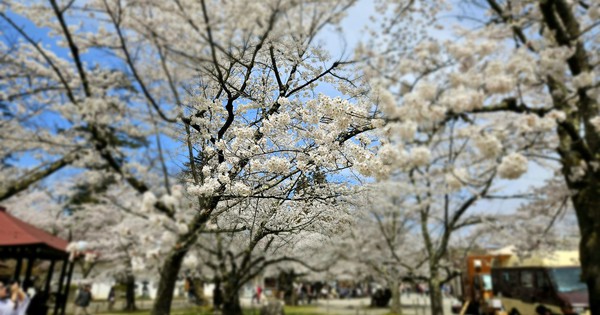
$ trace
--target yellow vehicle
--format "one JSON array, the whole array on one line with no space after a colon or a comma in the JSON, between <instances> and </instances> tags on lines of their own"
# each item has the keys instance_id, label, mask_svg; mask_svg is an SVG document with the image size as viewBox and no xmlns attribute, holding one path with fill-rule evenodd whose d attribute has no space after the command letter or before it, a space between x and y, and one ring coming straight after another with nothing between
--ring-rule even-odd
<instances>
[{"instance_id":1,"label":"yellow vehicle","mask_svg":"<svg viewBox=\"0 0 600 315\"><path fill-rule=\"evenodd\" d=\"M493 293L495 298L499 300L509 315L532 315L539 314L539 309L546 309L552 314L578 315L589 314L589 299L586 285L580 281L580 271L578 251L557 251L547 255L520 260L517 256L513 256L509 259L495 261L491 269Z\"/></svg>"}]
</instances>

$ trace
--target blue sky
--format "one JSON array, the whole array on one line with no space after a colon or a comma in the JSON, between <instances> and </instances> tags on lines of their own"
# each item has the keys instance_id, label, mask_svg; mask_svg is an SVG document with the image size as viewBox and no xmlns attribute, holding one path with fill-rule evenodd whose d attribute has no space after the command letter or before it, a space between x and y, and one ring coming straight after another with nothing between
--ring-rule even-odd
<instances>
[{"instance_id":1,"label":"blue sky","mask_svg":"<svg viewBox=\"0 0 600 315\"><path fill-rule=\"evenodd\" d=\"M353 52L360 40L365 40L366 38L365 27L374 25L369 18L375 14L375 10L373 1L367 0L359 0L357 4L349 9L346 16L341 22L342 37L330 26L321 36L326 48L330 51L333 58L336 58L343 55L345 57L352 58Z\"/></svg>"}]
</instances>

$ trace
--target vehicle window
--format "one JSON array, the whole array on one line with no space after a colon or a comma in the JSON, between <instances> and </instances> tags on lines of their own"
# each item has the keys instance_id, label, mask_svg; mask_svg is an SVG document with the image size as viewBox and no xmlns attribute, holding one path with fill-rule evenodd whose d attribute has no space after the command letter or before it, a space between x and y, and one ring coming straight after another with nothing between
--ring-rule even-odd
<instances>
[{"instance_id":1,"label":"vehicle window","mask_svg":"<svg viewBox=\"0 0 600 315\"><path fill-rule=\"evenodd\" d=\"M521 271L520 278L522 287L527 288L532 288L534 287L533 276L533 272L529 270L523 270L525 271Z\"/></svg>"},{"instance_id":2,"label":"vehicle window","mask_svg":"<svg viewBox=\"0 0 600 315\"><path fill-rule=\"evenodd\" d=\"M503 284L509 284L511 279L510 272L506 271L505 270L502 274L502 280L501 280Z\"/></svg>"},{"instance_id":3,"label":"vehicle window","mask_svg":"<svg viewBox=\"0 0 600 315\"><path fill-rule=\"evenodd\" d=\"M548 283L546 277L545 272L541 270L540 270L536 272L536 288L540 290L544 290L543 289L548 287Z\"/></svg>"},{"instance_id":4,"label":"vehicle window","mask_svg":"<svg viewBox=\"0 0 600 315\"><path fill-rule=\"evenodd\" d=\"M483 289L486 291L492 290L492 280L491 275L487 274L486 275L482 275Z\"/></svg>"},{"instance_id":5,"label":"vehicle window","mask_svg":"<svg viewBox=\"0 0 600 315\"><path fill-rule=\"evenodd\" d=\"M511 286L512 287L518 286L518 271L508 271L510 272L506 272L507 280L507 284Z\"/></svg>"},{"instance_id":6,"label":"vehicle window","mask_svg":"<svg viewBox=\"0 0 600 315\"><path fill-rule=\"evenodd\" d=\"M567 268L557 268L551 269L551 276L559 292L566 292L583 291L587 290L586 284L581 281L581 269L578 267L571 267Z\"/></svg>"}]
</instances>

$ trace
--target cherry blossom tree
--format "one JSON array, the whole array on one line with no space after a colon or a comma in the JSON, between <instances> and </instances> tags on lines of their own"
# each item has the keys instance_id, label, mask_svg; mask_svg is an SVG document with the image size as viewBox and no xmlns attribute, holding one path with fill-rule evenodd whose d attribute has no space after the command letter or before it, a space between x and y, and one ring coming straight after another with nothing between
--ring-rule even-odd
<instances>
[{"instance_id":1,"label":"cherry blossom tree","mask_svg":"<svg viewBox=\"0 0 600 315\"><path fill-rule=\"evenodd\" d=\"M335 197L347 189L344 183L324 180L354 165L355 158L364 161L371 153L359 142L348 142L352 137L373 128L371 103L360 101L361 90L355 90L351 73L343 71L344 61L328 61L329 57L315 42L315 37L324 26L337 20L350 2L310 3L297 3L278 1L255 3L250 8L246 2L228 2L226 9L202 1L197 4L169 5L152 14L163 14L164 18L184 22L181 26L184 31L178 37L193 36L194 41L164 41L169 36L174 36L173 28L164 29L158 23L155 32L161 45L185 64L197 64L202 78L201 84L181 95L180 100L185 106L186 117L190 117L185 127L190 159L187 193L197 197L196 211L187 223L189 232L179 237L161 268L161 280L153 314L167 313L173 283L187 250L196 242L197 233L203 230L205 223L227 212L236 210L235 205L247 200L319 200L325 204L334 203ZM340 97L334 98L316 94L316 84L330 80L341 92L359 98L352 102ZM190 49L189 43L199 42L202 49ZM174 55L179 52L196 52L195 56ZM180 94L175 88L172 95Z\"/></svg>"},{"instance_id":2,"label":"cherry blossom tree","mask_svg":"<svg viewBox=\"0 0 600 315\"><path fill-rule=\"evenodd\" d=\"M422 254L407 271L426 270L419 276L429 283L432 313L443 314L441 285L455 276L450 267L448 259L448 250L456 233L482 223L496 220L497 213L475 211L480 200L496 197L501 188L502 178L514 178L527 171L527 165L512 166L515 162L524 159L522 153L530 143L512 143L508 141L512 129L501 126L484 129L474 121L464 120L460 117L447 118L438 114L438 120L433 120L440 105L427 106L428 102L435 102L437 92L430 82L420 81L413 90L401 96L402 103L385 90L375 94L383 111L389 116L389 123L382 130L381 145L378 149L376 162L380 167L379 177L395 183L395 198L402 201L396 215L415 222L413 232L422 239L412 246ZM389 233L384 239L398 236ZM381 230L384 235L389 232ZM509 199L513 196L502 196ZM409 265L404 261L403 266Z\"/></svg>"},{"instance_id":3,"label":"cherry blossom tree","mask_svg":"<svg viewBox=\"0 0 600 315\"><path fill-rule=\"evenodd\" d=\"M54 235L65 238L68 237L68 233L64 227L67 223L69 219L62 206L56 199L52 192L45 190L37 190L19 198L10 199L4 204L9 211L15 216Z\"/></svg>"},{"instance_id":4,"label":"cherry blossom tree","mask_svg":"<svg viewBox=\"0 0 600 315\"><path fill-rule=\"evenodd\" d=\"M117 181L125 182L138 194L143 195L142 209L147 212L148 220L166 229L160 248L167 252L148 255L160 265L158 294L152 314L168 314L175 282L187 252L210 220L235 209L237 204L245 200L299 200L318 199L325 204L335 202L335 197L347 191L347 184L333 176L345 169L355 167L369 173L371 166L366 162L373 154L367 149L370 139L349 140L381 124L370 103L362 98L363 91L345 59L332 59L316 38L329 25L336 24L354 0L300 2L279 0L250 3L246 1L175 1L171 2L110 0L53 2L4 1L1 17L10 28L14 44L3 42L3 66L10 75L2 77L3 103L13 116L5 119L19 138L35 140L30 148L15 139L9 152L39 152L44 176L34 176L34 181L21 180L29 171L21 167L9 171L13 180L6 191L21 191L36 181L69 165L78 168L101 169L115 174ZM178 162L186 168L182 180L188 194L194 196L193 203L172 185L175 181L167 156L176 156L176 140L183 144L188 159ZM21 25L13 14L20 14L38 27L49 29L50 37L44 39L58 48L50 49L37 39L32 30ZM318 94L318 84L337 90L338 98ZM56 122L52 127L39 122L49 117ZM13 119L15 113L22 113L23 119ZM135 259L135 266L148 262ZM59 160L60 167L49 167Z\"/></svg>"},{"instance_id":5,"label":"cherry blossom tree","mask_svg":"<svg viewBox=\"0 0 600 315\"><path fill-rule=\"evenodd\" d=\"M511 141L520 131L514 128L515 121L502 119L494 120L494 124L489 123L494 117L485 116L475 120L448 110L449 106L477 107L484 99L478 93L467 91L460 87L453 94L448 94L438 86L442 81L439 77L414 76L409 72L397 82L394 77L382 77L376 73L377 69L367 68L366 74L374 77L373 97L387 118L387 125L379 131L381 145L377 149L377 159L370 161L379 165L379 172L372 175L396 182L396 198L402 200L401 207L395 214L416 222L414 232L422 239L414 245L422 255L412 266L402 263L410 273L421 272L418 276L429 283L432 312L437 315L443 313L440 286L458 274L447 256L458 231L471 229L479 224L496 222L504 214L476 209L482 199L496 199L523 198L522 194L502 195L502 186L508 180L514 180L527 172L528 164L525 155L534 148L543 152L546 144L552 141L551 135L539 135L534 138L525 138L518 142ZM415 50L437 50L436 43L430 41L416 44ZM432 60L432 67L439 67L444 61ZM549 118L545 125L552 126L555 118ZM395 66L394 59L380 59ZM419 65L407 62L401 64L400 69L408 65ZM385 239L398 236L390 233Z\"/></svg>"},{"instance_id":6,"label":"cherry blossom tree","mask_svg":"<svg viewBox=\"0 0 600 315\"><path fill-rule=\"evenodd\" d=\"M354 215L355 223L334 244L332 251L338 252L342 259L364 265L379 280L386 284L392 291L391 312L401 313L399 287L401 281L424 281L430 283L430 292L435 295L434 283L440 285L450 281L464 270L465 257L473 250L487 250L509 246L515 249L514 254L522 256L538 255L558 249L567 249L574 245L577 234L573 229L573 216L569 217L569 196L561 186L562 182L551 179L546 185L534 188L532 194L520 195L521 206L492 213L473 204L460 215L460 225L446 219L444 213L436 210L436 200L454 200L454 204L464 206L469 199L466 192L452 189L442 192L447 187L433 186L441 196L431 194L427 211L423 211L412 202L411 186L397 181L384 181L368 186L358 199L356 207L364 210L362 215ZM456 216L459 208L451 203L448 210L450 217ZM485 194L480 199L508 198L508 196ZM451 178L446 178L446 186L455 183ZM430 238L430 250L426 245L425 238ZM432 256L440 252L445 252L441 257ZM427 228L423 230L423 221Z\"/></svg>"},{"instance_id":7,"label":"cherry blossom tree","mask_svg":"<svg viewBox=\"0 0 600 315\"><path fill-rule=\"evenodd\" d=\"M125 286L125 299L124 310L132 311L137 309L135 299L136 276L143 274L134 269L133 262L135 258L140 256L140 252L144 252L151 249L144 241L148 239L157 239L162 231L151 230L147 228L149 218L134 210L139 208L141 201L134 190L123 184L110 185L100 192L88 192L88 201L84 203L73 204L74 200L82 199L81 195L73 194L79 198L71 198L69 208L72 213L70 217L72 223L69 228L78 235L78 240L86 241L86 259L81 260L84 277L90 276L98 280L114 279ZM83 182L79 182L78 186L86 183L85 187L92 187L96 183L106 181L93 178L93 172L87 172ZM95 176L112 176L104 173Z\"/></svg>"},{"instance_id":8,"label":"cherry blossom tree","mask_svg":"<svg viewBox=\"0 0 600 315\"><path fill-rule=\"evenodd\" d=\"M477 138L490 135L503 142L501 148L506 154L488 156L497 166L498 175L509 180L518 178L524 173L529 163L558 164L576 214L581 237L579 248L583 274L582 279L587 283L590 296L599 296L600 283L598 244L596 232L598 227L597 203L598 179L598 82L598 2L594 1L507 1L488 0L467 2L451 1L386 1L391 17L379 42L368 47L382 48L376 52L370 51L372 66L369 75L395 94L394 103L407 105L405 111L429 113L425 124L446 120L451 120L474 124L479 129L469 135L477 146ZM600 314L600 303L591 297L590 306L592 314ZM428 28L407 24L414 21L424 21L435 27ZM493 150L496 142L493 138L481 142ZM504 130L504 136L494 135L494 131ZM399 110L395 117L406 120ZM452 25L453 29L443 29L447 25ZM522 152L516 152L515 147L520 147ZM417 34L405 40L408 34ZM431 95L424 91L435 91Z\"/></svg>"},{"instance_id":9,"label":"cherry blossom tree","mask_svg":"<svg viewBox=\"0 0 600 315\"><path fill-rule=\"evenodd\" d=\"M405 202L405 197L398 193L405 188L393 182L383 182L370 185L356 199L354 207L357 212L354 216L353 224L342 235L335 239L330 250L337 253L344 263L357 264L356 269L362 267L379 282L390 288L392 294L390 312L394 314L402 314L400 285L403 280L421 273L424 262L418 262L423 258L420 238L416 232L417 224L416 214Z\"/></svg>"},{"instance_id":10,"label":"cherry blossom tree","mask_svg":"<svg viewBox=\"0 0 600 315\"><path fill-rule=\"evenodd\" d=\"M516 211L500 215L493 221L488 221L473 232L478 235L478 241L497 248L508 247L514 248L515 254L522 256L541 255L557 250L571 250L576 247L580 237L576 221L577 220L570 201L571 193L564 187L565 183L560 177L553 177L546 181L545 185L531 189L526 201L519 205Z\"/></svg>"},{"instance_id":11,"label":"cherry blossom tree","mask_svg":"<svg viewBox=\"0 0 600 315\"><path fill-rule=\"evenodd\" d=\"M125 123L133 112L126 112L127 97L120 97L128 85L125 74L115 70L96 66L92 69L85 68L80 53L89 47L78 47L65 23L65 13L73 3L62 8L54 0L46 5L35 3L24 5L18 2L7 1L1 3L2 9L0 15L3 25L3 39L0 44L3 57L1 61L2 70L0 102L3 109L1 118L2 128L2 174L4 179L0 193L0 200L5 200L71 165L78 167L97 167L103 162L95 154L102 150L106 165L110 165L119 173L124 164L121 149L139 146L145 142L143 128L133 128L134 124ZM39 38L34 37L35 30L25 29L12 13L20 13L40 27L50 27L54 34L61 34L67 41L59 43L57 39L51 43L66 46L73 58L63 58L64 51L56 52L44 45ZM114 116L120 116L115 123Z\"/></svg>"},{"instance_id":12,"label":"cherry blossom tree","mask_svg":"<svg viewBox=\"0 0 600 315\"><path fill-rule=\"evenodd\" d=\"M266 271L284 263L292 263L299 264L313 270L318 269L320 264L314 259L309 258L315 251L315 244L323 244L328 237L337 233L343 227L348 225L350 214L345 212L343 200L336 207L313 200L288 201L256 200L250 199L238 205L235 211L219 217L209 225L218 232L203 235L195 246L201 253L196 257L202 257L201 264L209 267L214 277L219 279L222 285L224 298L223 314L241 314L238 291L246 284Z\"/></svg>"}]
</instances>

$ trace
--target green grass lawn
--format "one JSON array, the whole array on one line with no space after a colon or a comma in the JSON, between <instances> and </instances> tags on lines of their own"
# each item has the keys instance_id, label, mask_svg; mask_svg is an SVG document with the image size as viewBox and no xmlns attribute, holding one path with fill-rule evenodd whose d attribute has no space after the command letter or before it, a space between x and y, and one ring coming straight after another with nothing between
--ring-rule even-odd
<instances>
[{"instance_id":1,"label":"green grass lawn","mask_svg":"<svg viewBox=\"0 0 600 315\"><path fill-rule=\"evenodd\" d=\"M325 313L320 312L316 306L284 306L284 311L286 315L320 315Z\"/></svg>"}]
</instances>

